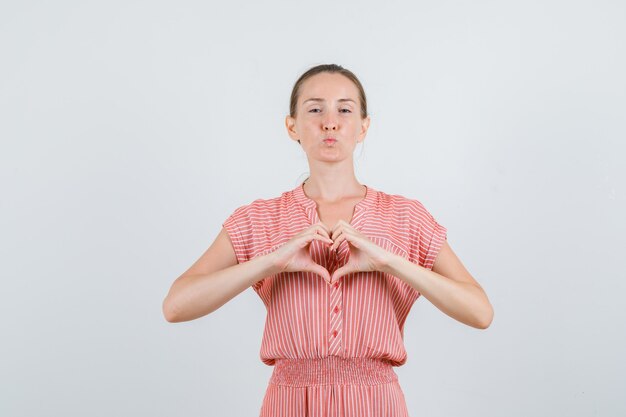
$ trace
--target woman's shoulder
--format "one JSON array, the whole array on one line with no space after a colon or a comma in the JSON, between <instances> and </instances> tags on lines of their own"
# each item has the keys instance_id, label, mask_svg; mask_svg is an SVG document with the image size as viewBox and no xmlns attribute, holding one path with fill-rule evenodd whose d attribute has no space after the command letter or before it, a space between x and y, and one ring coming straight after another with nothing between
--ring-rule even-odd
<instances>
[{"instance_id":1,"label":"woman's shoulder","mask_svg":"<svg viewBox=\"0 0 626 417\"><path fill-rule=\"evenodd\" d=\"M266 216L268 212L279 210L287 204L291 200L290 195L290 191L286 191L277 196L271 197L260 197L250 200L246 203L237 205L233 213L240 215L247 214L262 213Z\"/></svg>"},{"instance_id":2,"label":"woman's shoulder","mask_svg":"<svg viewBox=\"0 0 626 417\"><path fill-rule=\"evenodd\" d=\"M415 197L411 195L389 193L378 191L379 196L378 201L378 208L379 216L398 222L404 226L412 225L417 226L426 224L431 225L437 223L435 217L422 201L422 198Z\"/></svg>"},{"instance_id":3,"label":"woman's shoulder","mask_svg":"<svg viewBox=\"0 0 626 417\"><path fill-rule=\"evenodd\" d=\"M407 210L426 210L420 199L402 194L392 193L388 193L383 191L377 190L379 205L398 210L406 209Z\"/></svg>"}]
</instances>

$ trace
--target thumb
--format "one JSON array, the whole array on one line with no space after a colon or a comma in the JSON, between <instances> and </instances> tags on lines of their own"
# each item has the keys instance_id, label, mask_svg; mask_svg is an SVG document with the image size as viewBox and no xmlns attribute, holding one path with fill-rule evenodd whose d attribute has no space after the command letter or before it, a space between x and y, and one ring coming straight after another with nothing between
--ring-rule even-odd
<instances>
[{"instance_id":1,"label":"thumb","mask_svg":"<svg viewBox=\"0 0 626 417\"><path fill-rule=\"evenodd\" d=\"M331 278L330 274L327 269L320 265L316 263L315 263L307 270L321 276L326 282L330 282Z\"/></svg>"},{"instance_id":2,"label":"thumb","mask_svg":"<svg viewBox=\"0 0 626 417\"><path fill-rule=\"evenodd\" d=\"M346 265L343 266L335 270L332 275L330 282L332 284L335 282L341 277L351 272L354 272Z\"/></svg>"}]
</instances>

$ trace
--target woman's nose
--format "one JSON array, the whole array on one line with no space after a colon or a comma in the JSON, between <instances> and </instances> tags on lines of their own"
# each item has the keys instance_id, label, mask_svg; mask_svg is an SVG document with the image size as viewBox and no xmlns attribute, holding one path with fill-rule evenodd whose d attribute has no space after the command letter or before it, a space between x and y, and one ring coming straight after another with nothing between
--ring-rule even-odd
<instances>
[{"instance_id":1,"label":"woman's nose","mask_svg":"<svg viewBox=\"0 0 626 417\"><path fill-rule=\"evenodd\" d=\"M337 122L335 118L333 117L327 117L324 121L324 129L327 130L331 130L329 129L335 130L337 127Z\"/></svg>"}]
</instances>

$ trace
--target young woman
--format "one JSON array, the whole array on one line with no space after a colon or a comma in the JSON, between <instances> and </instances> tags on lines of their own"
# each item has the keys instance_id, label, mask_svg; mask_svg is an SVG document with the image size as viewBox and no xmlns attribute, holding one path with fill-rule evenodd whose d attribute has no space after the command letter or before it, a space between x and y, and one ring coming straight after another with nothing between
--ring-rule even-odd
<instances>
[{"instance_id":1,"label":"young woman","mask_svg":"<svg viewBox=\"0 0 626 417\"><path fill-rule=\"evenodd\" d=\"M294 85L286 127L290 138L300 144L308 159L311 174L303 183L275 198L259 199L238 208L228 217L215 241L201 257L174 282L163 304L164 315L169 322L188 321L211 313L251 285L268 309L261 349L261 361L274 367L261 408L260 417L346 416L408 416L404 395L393 367L404 365L407 356L403 343L403 326L412 305L421 294L448 316L472 327L486 329L492 321L493 309L483 289L466 269L447 242L446 228L438 223L418 200L385 193L358 182L354 174L353 152L357 144L364 140L370 123L364 90L356 76L345 68L332 64L313 67L303 74Z\"/></svg>"}]
</instances>

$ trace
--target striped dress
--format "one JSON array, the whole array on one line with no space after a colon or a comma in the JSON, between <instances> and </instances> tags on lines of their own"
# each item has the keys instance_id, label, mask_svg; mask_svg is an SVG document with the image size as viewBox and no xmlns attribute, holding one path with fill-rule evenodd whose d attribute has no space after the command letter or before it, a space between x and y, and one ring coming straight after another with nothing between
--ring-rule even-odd
<instances>
[{"instance_id":1,"label":"striped dress","mask_svg":"<svg viewBox=\"0 0 626 417\"><path fill-rule=\"evenodd\" d=\"M261 407L260 417L408 417L404 395L393 367L403 365L408 357L403 342L403 327L410 309L420 293L399 278L379 271L346 274L331 286L320 276L310 272L288 272L265 277L251 286L266 306L267 314L260 352L261 362L274 367ZM366 185L366 196L355 206L351 225L379 246L430 270L446 236L446 228L439 224L418 200L384 193ZM301 184L273 199L259 199L237 208L222 224L231 239L238 263L272 252L305 228L320 221L315 202L306 195ZM313 261L327 268L330 273L345 264L349 256L349 242L342 240L336 252L323 242L314 239L309 246Z\"/></svg>"}]
</instances>

